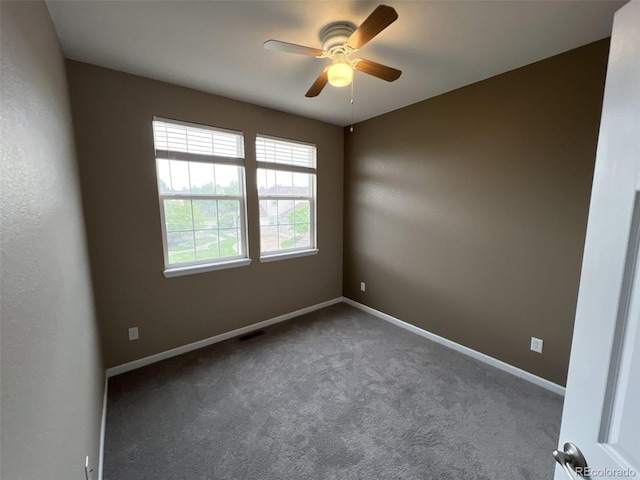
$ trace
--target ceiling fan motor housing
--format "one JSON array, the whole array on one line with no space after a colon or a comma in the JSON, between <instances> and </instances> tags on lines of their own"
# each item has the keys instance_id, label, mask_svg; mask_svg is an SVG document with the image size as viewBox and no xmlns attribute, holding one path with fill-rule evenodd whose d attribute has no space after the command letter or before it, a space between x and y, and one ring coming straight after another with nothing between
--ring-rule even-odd
<instances>
[{"instance_id":1,"label":"ceiling fan motor housing","mask_svg":"<svg viewBox=\"0 0 640 480\"><path fill-rule=\"evenodd\" d=\"M352 33L356 30L356 26L352 23L344 21L333 22L324 27L320 32L319 36L322 43L323 50L332 53L346 53L344 46Z\"/></svg>"}]
</instances>

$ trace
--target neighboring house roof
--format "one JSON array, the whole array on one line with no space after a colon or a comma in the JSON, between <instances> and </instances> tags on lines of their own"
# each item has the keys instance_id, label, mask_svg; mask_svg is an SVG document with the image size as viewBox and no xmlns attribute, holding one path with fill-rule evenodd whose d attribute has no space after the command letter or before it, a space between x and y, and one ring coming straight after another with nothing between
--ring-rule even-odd
<instances>
[{"instance_id":1,"label":"neighboring house roof","mask_svg":"<svg viewBox=\"0 0 640 480\"><path fill-rule=\"evenodd\" d=\"M295 206L295 204L290 207L280 212L279 213L280 216L287 215L292 211L294 210Z\"/></svg>"},{"instance_id":2,"label":"neighboring house roof","mask_svg":"<svg viewBox=\"0 0 640 480\"><path fill-rule=\"evenodd\" d=\"M266 189L262 187L259 190L259 194L264 195L285 195L308 196L309 194L309 188L307 187L283 186L281 185L276 185Z\"/></svg>"}]
</instances>

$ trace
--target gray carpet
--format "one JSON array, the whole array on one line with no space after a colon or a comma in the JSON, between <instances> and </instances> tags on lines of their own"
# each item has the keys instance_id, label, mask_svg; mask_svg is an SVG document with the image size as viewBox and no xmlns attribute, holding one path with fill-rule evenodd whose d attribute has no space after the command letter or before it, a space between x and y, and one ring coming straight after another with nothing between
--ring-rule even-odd
<instances>
[{"instance_id":1,"label":"gray carpet","mask_svg":"<svg viewBox=\"0 0 640 480\"><path fill-rule=\"evenodd\" d=\"M558 440L562 399L556 395L399 328L343 303L265 329L265 334L244 342L233 339L109 379L104 480L235 479L247 480L326 479L472 479L477 480L552 479L553 466L551 454Z\"/></svg>"}]
</instances>

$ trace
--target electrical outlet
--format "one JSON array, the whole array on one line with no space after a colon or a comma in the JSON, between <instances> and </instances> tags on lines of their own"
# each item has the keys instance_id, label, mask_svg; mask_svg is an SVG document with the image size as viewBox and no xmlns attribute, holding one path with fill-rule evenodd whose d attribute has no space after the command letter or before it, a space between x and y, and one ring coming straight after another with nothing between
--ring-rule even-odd
<instances>
[{"instance_id":1,"label":"electrical outlet","mask_svg":"<svg viewBox=\"0 0 640 480\"><path fill-rule=\"evenodd\" d=\"M543 340L535 337L531 337L531 344L530 349L538 353L542 353L543 349Z\"/></svg>"},{"instance_id":2,"label":"electrical outlet","mask_svg":"<svg viewBox=\"0 0 640 480\"><path fill-rule=\"evenodd\" d=\"M86 456L84 469L85 471L85 479L87 480L91 480L92 476L93 469L89 467L89 456Z\"/></svg>"},{"instance_id":3,"label":"electrical outlet","mask_svg":"<svg viewBox=\"0 0 640 480\"><path fill-rule=\"evenodd\" d=\"M138 327L133 327L128 329L129 338L130 342L132 340L137 340L139 337L139 332Z\"/></svg>"},{"instance_id":4,"label":"electrical outlet","mask_svg":"<svg viewBox=\"0 0 640 480\"><path fill-rule=\"evenodd\" d=\"M365 282L361 282L360 287L362 292L365 292L366 286Z\"/></svg>"}]
</instances>

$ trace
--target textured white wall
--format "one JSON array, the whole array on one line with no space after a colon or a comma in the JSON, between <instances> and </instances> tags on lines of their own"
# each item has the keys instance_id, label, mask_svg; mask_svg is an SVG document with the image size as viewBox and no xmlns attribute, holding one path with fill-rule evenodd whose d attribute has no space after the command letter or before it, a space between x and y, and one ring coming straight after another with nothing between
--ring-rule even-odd
<instances>
[{"instance_id":1,"label":"textured white wall","mask_svg":"<svg viewBox=\"0 0 640 480\"><path fill-rule=\"evenodd\" d=\"M1 327L0 332L1 395L0 402L0 476L3 480L82 479L85 455L90 455L97 466L104 379L92 296L63 57L45 2L1 2L1 6L1 152L0 225L1 231L0 300Z\"/></svg>"}]
</instances>

